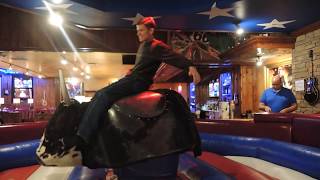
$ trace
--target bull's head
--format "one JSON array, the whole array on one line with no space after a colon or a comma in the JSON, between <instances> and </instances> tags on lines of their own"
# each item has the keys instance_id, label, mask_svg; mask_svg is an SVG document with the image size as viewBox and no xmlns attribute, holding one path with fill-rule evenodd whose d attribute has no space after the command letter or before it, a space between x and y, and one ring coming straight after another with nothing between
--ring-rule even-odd
<instances>
[{"instance_id":1,"label":"bull's head","mask_svg":"<svg viewBox=\"0 0 320 180\"><path fill-rule=\"evenodd\" d=\"M76 145L76 133L78 129L81 119L82 115L87 107L87 103L83 103L81 104L75 100L69 98L64 82L61 71L59 70L61 92L63 96L63 102L60 103L51 119L49 120L48 124L36 153L40 162L45 165L67 166L80 165L82 160L80 149Z\"/></svg>"}]
</instances>

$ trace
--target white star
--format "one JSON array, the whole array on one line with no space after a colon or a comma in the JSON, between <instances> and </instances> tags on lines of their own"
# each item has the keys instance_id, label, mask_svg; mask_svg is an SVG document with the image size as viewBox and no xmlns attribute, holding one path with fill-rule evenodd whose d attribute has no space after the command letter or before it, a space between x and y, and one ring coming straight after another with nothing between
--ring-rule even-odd
<instances>
[{"instance_id":1,"label":"white star","mask_svg":"<svg viewBox=\"0 0 320 180\"><path fill-rule=\"evenodd\" d=\"M295 20L287 21L278 21L277 19L273 19L270 23L257 24L257 26L263 26L265 27L262 29L266 30L264 29L277 28L287 28L283 25L286 24L296 21Z\"/></svg>"},{"instance_id":2,"label":"white star","mask_svg":"<svg viewBox=\"0 0 320 180\"><path fill-rule=\"evenodd\" d=\"M141 19L145 17L146 16L144 16L139 13L137 13L135 17L124 18L120 18L122 19L130 21L132 21L132 25L136 25ZM156 16L152 18L157 19L161 17L159 16Z\"/></svg>"},{"instance_id":3,"label":"white star","mask_svg":"<svg viewBox=\"0 0 320 180\"><path fill-rule=\"evenodd\" d=\"M55 4L47 2L46 2L50 8L54 11L61 11L71 14L75 14L75 15L79 14L73 11L67 9L69 8L74 4ZM39 7L35 7L35 9L44 10L48 10L46 6L43 6Z\"/></svg>"},{"instance_id":4,"label":"white star","mask_svg":"<svg viewBox=\"0 0 320 180\"><path fill-rule=\"evenodd\" d=\"M228 12L231 11L235 8L229 8L221 9L216 7L216 1L211 8L211 10L210 11L206 11L198 13L196 14L206 15L210 15L209 18L210 19L214 18L218 16L222 16L233 17L235 17Z\"/></svg>"}]
</instances>

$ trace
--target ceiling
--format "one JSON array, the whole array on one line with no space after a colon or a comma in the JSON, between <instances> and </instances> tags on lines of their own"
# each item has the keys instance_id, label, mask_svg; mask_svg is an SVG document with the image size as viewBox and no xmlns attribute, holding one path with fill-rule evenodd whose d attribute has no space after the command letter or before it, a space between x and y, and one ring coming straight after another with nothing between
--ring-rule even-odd
<instances>
[{"instance_id":1,"label":"ceiling","mask_svg":"<svg viewBox=\"0 0 320 180\"><path fill-rule=\"evenodd\" d=\"M6 68L8 69L11 63L13 70L15 70L24 73L26 72L26 68L30 70L30 75L37 76L40 74L46 77L56 77L57 75L58 69L62 69L65 75L75 77L81 77L80 70L74 71L73 68L78 63L72 61L74 54L67 51L64 55L65 59L69 59L68 64L64 65L60 64L61 57L59 53L53 52L27 51L11 51L3 53L0 57L0 67ZM112 81L120 77L124 76L129 69L132 68L132 65L123 65L121 59L123 54L117 53L93 52L79 52L80 57L85 61L90 68L88 73L94 77L92 78L101 79L106 78Z\"/></svg>"},{"instance_id":2,"label":"ceiling","mask_svg":"<svg viewBox=\"0 0 320 180\"><path fill-rule=\"evenodd\" d=\"M251 33L279 32L287 34L291 33L320 20L320 0L310 0L306 1L300 0L270 0L266 1L252 0L219 0L215 1L209 0L148 0L139 0L135 1L129 0L107 0L92 0L88 1L80 0L64 1L59 5L50 4L52 0L47 0L51 8L61 13L67 23L78 27L95 30L115 28L135 29L133 24L140 16L155 16L159 29L167 30L204 31L232 32L235 31L237 22L247 32ZM72 64L61 65L60 61L61 57L58 53L51 52L27 51L19 52L5 52L6 56L1 57L0 66L6 68L11 64L15 64L17 69L20 67L27 68L40 73L48 77L53 77L57 76L57 69L62 68L71 75L80 76L80 72L72 71ZM116 79L124 75L131 66L122 64L120 53L93 52L79 52L80 56L90 68L89 74L98 79L106 78L111 79ZM48 13L42 0L30 0L26 1L16 0L1 0L0 5L12 7L21 10L45 16L46 17ZM279 60L287 60L291 58L291 49L278 49L273 50L265 50L264 57L269 63ZM255 63L255 49L251 53L247 53L243 59L248 63ZM68 53L64 55L72 63L73 53Z\"/></svg>"},{"instance_id":3,"label":"ceiling","mask_svg":"<svg viewBox=\"0 0 320 180\"><path fill-rule=\"evenodd\" d=\"M319 20L320 14L319 8L320 4L320 0L270 0L266 1L256 0L186 0L138 0L134 1L130 0L71 0L65 0L59 5L52 5L51 7L63 14L64 18L71 23L81 25L90 28L98 27L101 28L134 28L133 23L134 19L129 19L140 15L145 16L153 16L157 18L157 22L160 29L198 30L215 31L234 31L236 27L235 23L239 22L241 27L247 32L283 32L287 33L292 32L314 22ZM2 4L24 9L39 14L48 14L42 0L30 0L26 1L16 0L1 0ZM51 0L46 1L50 4Z\"/></svg>"}]
</instances>

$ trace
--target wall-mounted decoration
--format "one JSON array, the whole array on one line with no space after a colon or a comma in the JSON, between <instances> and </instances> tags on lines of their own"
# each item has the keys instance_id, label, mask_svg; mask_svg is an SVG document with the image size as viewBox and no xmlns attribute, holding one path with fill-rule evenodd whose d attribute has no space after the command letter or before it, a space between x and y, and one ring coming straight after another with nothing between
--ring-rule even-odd
<instances>
[{"instance_id":1,"label":"wall-mounted decoration","mask_svg":"<svg viewBox=\"0 0 320 180\"><path fill-rule=\"evenodd\" d=\"M319 91L317 87L318 85L318 81L316 77L314 76L313 63L313 52L311 49L309 52L309 56L311 59L312 72L310 77L305 79L305 91L304 98L310 105L314 105L318 102L319 98Z\"/></svg>"},{"instance_id":2,"label":"wall-mounted decoration","mask_svg":"<svg viewBox=\"0 0 320 180\"><path fill-rule=\"evenodd\" d=\"M83 86L81 81L77 78L65 78L65 81L69 96L72 98L75 98L73 97L77 96L83 95Z\"/></svg>"}]
</instances>

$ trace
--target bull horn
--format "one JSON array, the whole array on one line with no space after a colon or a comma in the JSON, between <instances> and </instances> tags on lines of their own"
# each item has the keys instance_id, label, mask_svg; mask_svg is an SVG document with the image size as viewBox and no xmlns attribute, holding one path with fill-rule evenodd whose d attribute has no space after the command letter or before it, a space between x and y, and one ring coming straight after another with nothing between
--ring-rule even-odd
<instances>
[{"instance_id":1,"label":"bull horn","mask_svg":"<svg viewBox=\"0 0 320 180\"><path fill-rule=\"evenodd\" d=\"M69 95L67 89L64 79L63 74L61 69L59 69L59 73L60 87L60 92L62 96L62 100L63 100L66 106L70 105L71 103Z\"/></svg>"}]
</instances>

